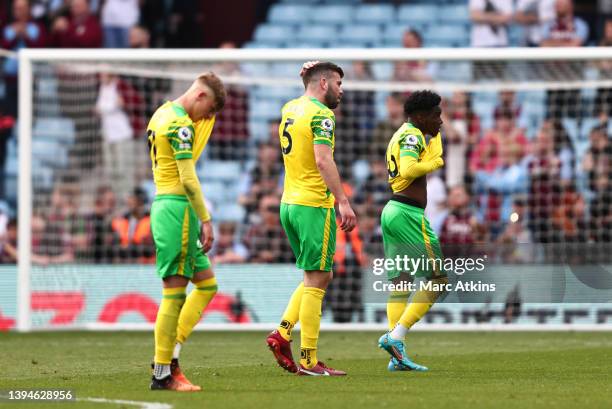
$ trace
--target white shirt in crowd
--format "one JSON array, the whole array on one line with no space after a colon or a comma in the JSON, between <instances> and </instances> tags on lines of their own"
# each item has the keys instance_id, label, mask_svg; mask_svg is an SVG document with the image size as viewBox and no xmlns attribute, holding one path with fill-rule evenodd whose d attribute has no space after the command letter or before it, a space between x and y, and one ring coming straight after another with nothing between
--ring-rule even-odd
<instances>
[{"instance_id":1,"label":"white shirt in crowd","mask_svg":"<svg viewBox=\"0 0 612 409\"><path fill-rule=\"evenodd\" d=\"M101 15L101 23L103 27L113 27L130 28L137 24L140 17L140 10L138 0L106 0L102 8Z\"/></svg>"},{"instance_id":2,"label":"white shirt in crowd","mask_svg":"<svg viewBox=\"0 0 612 409\"><path fill-rule=\"evenodd\" d=\"M96 107L100 115L101 121L101 129L104 140L108 143L115 143L132 139L133 131L127 115L123 110L121 106L121 98L116 80L110 82L101 84L100 87Z\"/></svg>"},{"instance_id":3,"label":"white shirt in crowd","mask_svg":"<svg viewBox=\"0 0 612 409\"><path fill-rule=\"evenodd\" d=\"M509 45L507 26L493 26L489 24L473 23L471 31L471 47L505 47ZM513 0L469 0L469 11L495 12L502 14L513 14Z\"/></svg>"},{"instance_id":4,"label":"white shirt in crowd","mask_svg":"<svg viewBox=\"0 0 612 409\"><path fill-rule=\"evenodd\" d=\"M539 45L542 40L542 28L555 19L556 15L555 8L555 4L556 0L518 0L517 5L517 11L525 13L535 13L538 17L538 22L530 25L526 26L526 35L528 42L533 45Z\"/></svg>"}]
</instances>

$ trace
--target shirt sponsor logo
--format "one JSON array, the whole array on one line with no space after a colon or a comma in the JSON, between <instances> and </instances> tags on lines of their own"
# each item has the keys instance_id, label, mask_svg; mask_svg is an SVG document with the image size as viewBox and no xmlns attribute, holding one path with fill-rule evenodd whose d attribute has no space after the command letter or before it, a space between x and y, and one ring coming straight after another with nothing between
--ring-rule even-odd
<instances>
[{"instance_id":1,"label":"shirt sponsor logo","mask_svg":"<svg viewBox=\"0 0 612 409\"><path fill-rule=\"evenodd\" d=\"M191 144L187 143L183 143L179 144L179 149L184 150L190 150L191 148Z\"/></svg>"}]
</instances>

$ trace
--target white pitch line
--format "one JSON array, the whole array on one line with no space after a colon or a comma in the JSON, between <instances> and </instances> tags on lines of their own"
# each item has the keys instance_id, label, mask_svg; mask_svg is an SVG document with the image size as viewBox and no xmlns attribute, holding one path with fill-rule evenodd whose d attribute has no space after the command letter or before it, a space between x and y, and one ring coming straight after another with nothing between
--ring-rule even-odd
<instances>
[{"instance_id":1,"label":"white pitch line","mask_svg":"<svg viewBox=\"0 0 612 409\"><path fill-rule=\"evenodd\" d=\"M99 403L112 403L126 405L130 405L139 407L143 409L171 409L174 407L169 404L154 402L147 402L124 400L117 400L101 398L77 398L78 401L85 401Z\"/></svg>"}]
</instances>

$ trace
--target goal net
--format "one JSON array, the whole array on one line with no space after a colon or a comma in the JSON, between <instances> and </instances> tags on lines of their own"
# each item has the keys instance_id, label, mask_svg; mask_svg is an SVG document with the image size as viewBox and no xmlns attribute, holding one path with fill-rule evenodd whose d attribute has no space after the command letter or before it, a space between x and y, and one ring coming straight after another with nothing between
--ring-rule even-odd
<instances>
[{"instance_id":1,"label":"goal net","mask_svg":"<svg viewBox=\"0 0 612 409\"><path fill-rule=\"evenodd\" d=\"M379 213L390 198L385 153L389 139L404 121L403 101L414 90L431 89L443 96L444 169L427 177L428 203L425 213L442 242L444 251L458 257L480 245L491 261L490 275L500 290L463 303L451 297L433 310L438 312L430 322L461 326L485 315L485 322L533 325L540 323L610 325L612 313L605 303L610 300L609 245L612 233L612 147L609 136L612 131L612 58L608 48L560 50L526 49L490 50L463 49L393 50L178 50L82 51L23 50L20 55L19 157L11 142L6 176L19 186L19 196L7 194L9 206L19 206L19 275L4 288L19 288L15 314L19 329L88 328L152 328L161 294L148 215L154 194L146 133L147 121L158 106L179 96L199 73L210 69L222 77L228 92L225 109L218 115L212 136L196 167L216 230L216 243L210 254L221 290L203 317L203 323L252 327L274 325L279 319L292 291L302 278L278 217L283 177L282 157L278 134L281 105L304 92L298 73L304 60L334 60L345 70L342 102L336 110L335 157L347 193L358 216L358 228L352 233L337 232L334 281L327 293L323 314L323 323L385 325L384 299L374 291L373 262L384 257ZM528 289L545 266L553 266L543 280L556 281L561 273L566 283L565 294L539 298ZM600 269L586 275L603 277L604 283L587 284L566 266L595 262ZM542 320L538 312L545 308L555 312ZM517 269L529 278L507 278ZM567 309L581 311L567 318Z\"/></svg>"}]
</instances>

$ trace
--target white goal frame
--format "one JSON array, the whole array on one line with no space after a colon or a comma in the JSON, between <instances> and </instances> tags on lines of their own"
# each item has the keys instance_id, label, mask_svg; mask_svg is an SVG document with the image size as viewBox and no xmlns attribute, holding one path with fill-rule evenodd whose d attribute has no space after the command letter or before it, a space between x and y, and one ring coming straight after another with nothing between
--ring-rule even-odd
<instances>
[{"instance_id":1,"label":"white goal frame","mask_svg":"<svg viewBox=\"0 0 612 409\"><path fill-rule=\"evenodd\" d=\"M330 60L337 61L360 60L373 62L378 61L494 61L600 60L612 59L612 47L590 47L586 48L512 48L478 49L474 48L396 49L193 49L144 49L130 50L92 49L22 49L18 51L19 69L19 120L18 124L19 138L18 213L19 225L17 295L17 330L23 332L32 330L30 301L31 289L30 275L31 269L32 168L33 64L37 62L139 62L170 61L176 62L219 61L246 62L299 62L311 60ZM403 84L408 89L427 86L436 90L436 83ZM599 329L595 326L560 326L565 329L575 330L579 327L590 330ZM338 328L349 329L352 324L341 324ZM470 326L465 328L486 329L479 326ZM497 327L489 325L487 329L493 330ZM89 329L102 329L93 325ZM612 326L604 326L610 330Z\"/></svg>"}]
</instances>

